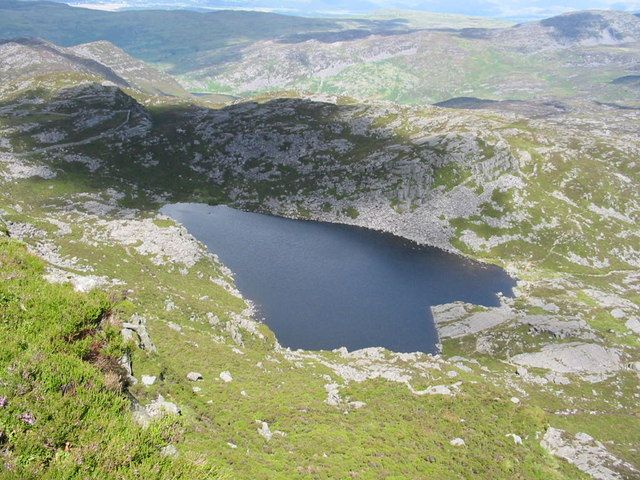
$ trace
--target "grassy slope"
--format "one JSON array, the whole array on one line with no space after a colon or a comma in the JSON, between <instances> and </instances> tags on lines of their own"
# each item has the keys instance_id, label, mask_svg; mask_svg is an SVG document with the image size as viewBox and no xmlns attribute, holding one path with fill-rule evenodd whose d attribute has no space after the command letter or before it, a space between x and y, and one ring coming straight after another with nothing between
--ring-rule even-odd
<instances>
[{"instance_id":1,"label":"grassy slope","mask_svg":"<svg viewBox=\"0 0 640 480\"><path fill-rule=\"evenodd\" d=\"M141 438L113 445L108 452L123 456L131 443L139 444L152 459L165 440L177 441L182 455L196 459L215 455L217 462L225 466L232 478L270 479L275 478L341 478L350 475L360 478L442 478L480 475L486 478L533 478L548 479L581 478L571 467L543 453L534 435L525 439L524 446L516 446L506 433L544 431L549 416L536 405L514 405L505 390L481 382L481 371L461 372L457 380L465 382L464 393L454 398L439 396L415 397L402 385L381 380L350 384L341 390L341 396L368 403L362 410L325 405L324 376L335 374L317 362L293 365L274 349L271 334L262 342L248 338L238 354L228 341L220 342L213 337L226 337L225 331L210 327L205 316L211 311L223 319L245 306L207 280L209 275L220 275L214 264L200 263L185 277L153 264L148 259L117 246L101 246L86 252L72 236L61 241L62 253L86 259L101 257L94 274L116 275L136 290L127 302L115 308L115 315L125 318L134 311L146 315L158 354L134 351L134 374L157 375L163 379L151 388L136 386L131 392L145 403L159 393L179 404L183 412L180 433L176 435L170 427L159 425L155 443ZM26 195L37 199L24 214L10 213L11 220L29 221L44 228L43 209L51 210L66 188L64 179L51 182L21 182L9 194L14 197ZM269 422L271 429L286 432L286 437L266 441L255 432L257 419ZM416 389L447 381L444 371L431 371L427 377L413 382ZM192 369L202 373L205 380L197 385L202 389L195 394L183 376ZM59 442L86 445L91 439L62 435ZM461 449L449 445L450 438L464 436L468 447ZM224 385L217 377L223 369L232 372L233 383ZM178 464L176 478L203 478L199 472L185 473ZM124 425L139 433L126 413L116 411ZM41 448L42 438L29 438L28 448ZM171 297L178 309L167 313L164 301ZM168 327L169 320L183 327L179 333ZM69 293L69 287L49 287ZM324 354L324 358L338 360L334 354ZM19 448L9 441L8 449ZM55 415L55 421L67 421ZM42 428L52 427L43 421ZM77 223L83 229L91 226Z\"/></svg>"},{"instance_id":2,"label":"grassy slope","mask_svg":"<svg viewBox=\"0 0 640 480\"><path fill-rule=\"evenodd\" d=\"M174 461L160 455L160 448L183 437L184 429L177 420L162 421L144 429L133 422L129 412L131 405L122 390L125 377L117 359L130 347L122 343L119 330L109 324L112 304L104 293L78 294L69 285L53 285L43 279L44 263L27 252L24 245L3 236L0 240L0 334L4 342L0 353L0 397L7 401L0 409L0 453L2 478L17 479L101 478L107 479L162 478L218 478L211 466L195 464L184 460Z\"/></svg>"}]
</instances>

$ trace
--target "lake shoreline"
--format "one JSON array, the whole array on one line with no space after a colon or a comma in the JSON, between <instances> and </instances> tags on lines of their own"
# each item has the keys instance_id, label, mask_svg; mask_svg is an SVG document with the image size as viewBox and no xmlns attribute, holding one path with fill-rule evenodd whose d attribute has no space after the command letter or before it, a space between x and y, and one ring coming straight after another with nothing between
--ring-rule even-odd
<instances>
[{"instance_id":1,"label":"lake shoreline","mask_svg":"<svg viewBox=\"0 0 640 480\"><path fill-rule=\"evenodd\" d=\"M350 350L378 347L401 353L416 352L436 354L441 352L440 337L430 307L457 301L493 307L501 305L498 292L511 296L516 283L501 267L476 261L438 247L423 245L394 233L353 225L322 221L293 219L278 215L244 211L221 205L189 204L168 204L160 211L180 223L233 271L239 290L254 302L282 344L293 349L328 350L344 347Z\"/></svg>"}]
</instances>

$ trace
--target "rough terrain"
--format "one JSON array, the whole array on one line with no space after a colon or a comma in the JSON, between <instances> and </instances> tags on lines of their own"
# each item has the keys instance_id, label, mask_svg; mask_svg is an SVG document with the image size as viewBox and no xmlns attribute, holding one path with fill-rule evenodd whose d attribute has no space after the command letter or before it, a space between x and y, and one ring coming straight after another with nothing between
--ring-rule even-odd
<instances>
[{"instance_id":1,"label":"rough terrain","mask_svg":"<svg viewBox=\"0 0 640 480\"><path fill-rule=\"evenodd\" d=\"M39 58L40 77L7 74L0 91L0 216L10 239L22 241L46 263L46 279L70 284L79 292L106 290L115 299L112 312L126 346L119 360L127 375L134 423L156 425L156 419L179 418L183 429L172 441L159 442L154 452L198 465L215 451L216 475L246 478L378 478L394 476L414 478L637 478L640 436L638 414L640 355L640 229L638 110L580 98L563 99L557 109L536 101L513 108L458 109L357 101L348 97L281 93L218 106L155 95L153 88L128 88L102 76L99 69L60 68L57 59ZM357 351L308 352L283 349L266 326L255 320L251 303L234 287L233 274L182 227L157 212L162 205L176 200L216 203L292 217L355 224L386 231L502 266L518 279L516 296L495 309L469 304L452 304L433 308L442 343L442 355L400 354L374 348ZM2 440L3 468L31 468L36 462L16 444ZM48 445L47 468L63 468L69 455L81 462L84 453L60 443ZM24 42L5 42L2 58L17 58Z\"/></svg>"}]
</instances>

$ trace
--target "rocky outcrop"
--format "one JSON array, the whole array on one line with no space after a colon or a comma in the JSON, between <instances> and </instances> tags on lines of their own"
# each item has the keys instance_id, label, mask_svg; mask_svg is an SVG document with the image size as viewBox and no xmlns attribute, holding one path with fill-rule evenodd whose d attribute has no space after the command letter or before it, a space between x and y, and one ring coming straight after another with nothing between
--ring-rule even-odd
<instances>
[{"instance_id":1,"label":"rocky outcrop","mask_svg":"<svg viewBox=\"0 0 640 480\"><path fill-rule=\"evenodd\" d=\"M597 480L618 480L638 478L640 473L634 466L617 458L608 451L605 446L586 433L578 433L574 436L562 430L550 427L546 432L541 442L541 446L554 455L564 459Z\"/></svg>"},{"instance_id":2,"label":"rocky outcrop","mask_svg":"<svg viewBox=\"0 0 640 480\"><path fill-rule=\"evenodd\" d=\"M556 338L561 339L572 337L577 338L594 340L596 337L592 330L585 321L579 318L565 317L549 315L527 315L520 318L520 322L530 327L530 331L535 334L543 333L551 335Z\"/></svg>"},{"instance_id":3,"label":"rocky outcrop","mask_svg":"<svg viewBox=\"0 0 640 480\"><path fill-rule=\"evenodd\" d=\"M484 307L458 302L454 303L432 306L431 311L441 339L456 338L478 333L487 330L516 319L517 315L508 305L504 304L496 308Z\"/></svg>"},{"instance_id":4,"label":"rocky outcrop","mask_svg":"<svg viewBox=\"0 0 640 480\"><path fill-rule=\"evenodd\" d=\"M162 395L158 395L158 398L144 407L136 402L133 403L133 417L136 422L143 426L148 426L151 421L162 418L167 415L180 415L181 412L179 407L173 402L166 401Z\"/></svg>"},{"instance_id":5,"label":"rocky outcrop","mask_svg":"<svg viewBox=\"0 0 640 480\"><path fill-rule=\"evenodd\" d=\"M129 321L122 324L122 334L125 341L134 341L137 337L137 346L140 348L149 352L156 352L157 350L150 337L146 327L146 319L140 315L134 313Z\"/></svg>"},{"instance_id":6,"label":"rocky outcrop","mask_svg":"<svg viewBox=\"0 0 640 480\"><path fill-rule=\"evenodd\" d=\"M589 381L600 381L623 368L622 357L618 350L604 347L594 343L583 343L571 342L545 345L540 351L515 355L509 360L514 364L531 367L547 369L560 374L576 374Z\"/></svg>"}]
</instances>

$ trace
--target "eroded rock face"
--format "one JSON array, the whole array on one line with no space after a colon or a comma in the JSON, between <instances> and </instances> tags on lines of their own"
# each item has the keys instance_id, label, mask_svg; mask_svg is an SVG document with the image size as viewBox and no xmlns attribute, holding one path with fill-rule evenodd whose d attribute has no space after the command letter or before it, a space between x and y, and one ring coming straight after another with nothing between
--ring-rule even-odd
<instances>
[{"instance_id":1,"label":"eroded rock face","mask_svg":"<svg viewBox=\"0 0 640 480\"><path fill-rule=\"evenodd\" d=\"M108 222L102 221L101 226L105 227L110 240L114 240L124 245L133 245L138 253L150 256L156 265L165 265L170 262L185 265L188 269L203 258L205 254L201 245L187 232L185 228L180 226L160 227L154 223L153 219L146 219L142 220L120 220Z\"/></svg>"},{"instance_id":2,"label":"eroded rock face","mask_svg":"<svg viewBox=\"0 0 640 480\"><path fill-rule=\"evenodd\" d=\"M570 343L545 345L540 351L516 355L510 359L515 364L524 366L548 369L560 374L576 374L582 376L587 380L598 381L603 379L619 370L623 367L619 351L614 349L608 349L600 345L574 342Z\"/></svg>"},{"instance_id":3,"label":"eroded rock face","mask_svg":"<svg viewBox=\"0 0 640 480\"><path fill-rule=\"evenodd\" d=\"M140 348L149 352L156 352L157 350L146 328L146 319L140 315L136 314L131 316L129 322L122 323L122 334L125 341L134 340L134 336L138 338L137 344Z\"/></svg>"},{"instance_id":4,"label":"eroded rock face","mask_svg":"<svg viewBox=\"0 0 640 480\"><path fill-rule=\"evenodd\" d=\"M491 329L501 324L514 320L517 316L509 306L505 305L495 308L487 308L477 311L478 306L458 302L454 303L432 306L431 311L441 339L448 338L457 338Z\"/></svg>"},{"instance_id":5,"label":"eroded rock face","mask_svg":"<svg viewBox=\"0 0 640 480\"><path fill-rule=\"evenodd\" d=\"M620 480L628 478L637 478L640 472L631 465L619 459L610 453L602 443L585 433L578 433L573 436L562 430L550 427L546 432L541 442L541 446L554 455L564 459L597 480Z\"/></svg>"}]
</instances>

